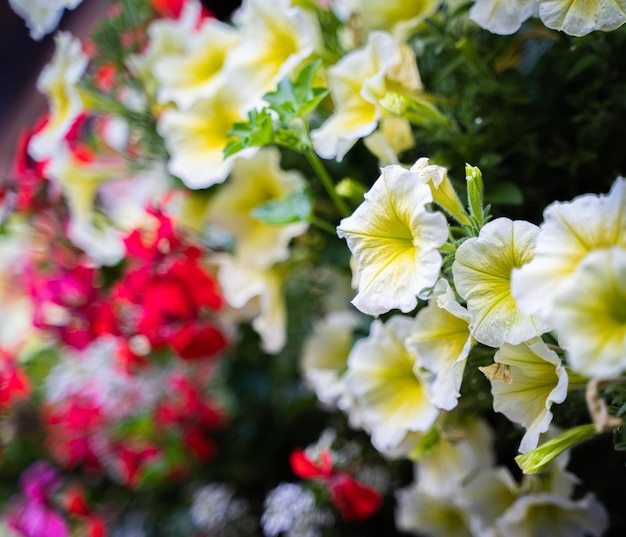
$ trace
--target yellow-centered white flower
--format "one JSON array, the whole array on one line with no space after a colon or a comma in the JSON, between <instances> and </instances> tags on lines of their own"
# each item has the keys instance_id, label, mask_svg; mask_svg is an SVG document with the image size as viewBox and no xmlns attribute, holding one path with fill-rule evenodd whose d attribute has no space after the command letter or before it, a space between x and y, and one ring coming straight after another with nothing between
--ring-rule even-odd
<instances>
[{"instance_id":1,"label":"yellow-centered white flower","mask_svg":"<svg viewBox=\"0 0 626 537\"><path fill-rule=\"evenodd\" d=\"M226 79L223 67L228 52L235 46L239 38L238 32L232 27L215 19L207 18L198 31L187 37L184 50L179 53L168 54L156 59L153 70L158 84L157 99L162 103L174 102L179 108L186 109L193 105L195 101L201 98L209 97L219 89Z\"/></svg>"},{"instance_id":2,"label":"yellow-centered white flower","mask_svg":"<svg viewBox=\"0 0 626 537\"><path fill-rule=\"evenodd\" d=\"M474 342L469 330L470 315L467 310L458 303L454 294L446 279L440 279L436 286L428 306L420 310L417 314L413 330L406 342L408 347L414 349L417 355L418 364L433 375L426 380L430 384L431 402L439 408L450 410L457 405L467 357Z\"/></svg>"},{"instance_id":3,"label":"yellow-centered white flower","mask_svg":"<svg viewBox=\"0 0 626 537\"><path fill-rule=\"evenodd\" d=\"M329 119L318 129L312 132L312 138L315 150L323 158L336 158L340 161L357 140L371 134L376 128L381 117L392 114L385 111L380 102L388 93L390 87L396 92L411 95L416 94L422 87L414 54L408 45L399 43L389 34L378 31L370 34L366 46L349 53L328 70L328 83L335 110Z\"/></svg>"},{"instance_id":4,"label":"yellow-centered white flower","mask_svg":"<svg viewBox=\"0 0 626 537\"><path fill-rule=\"evenodd\" d=\"M365 200L350 217L343 219L337 229L339 237L345 238L356 262L359 275L358 293L352 302L360 311L373 315L378 315L395 308L405 312L413 310L417 304L417 295L424 289L434 286L439 276L442 259L438 249L448 238L447 221L442 213L428 211L426 205L433 201L430 188L421 182L416 175L399 166L393 165L382 169L381 175L365 195Z\"/></svg>"},{"instance_id":5,"label":"yellow-centered white flower","mask_svg":"<svg viewBox=\"0 0 626 537\"><path fill-rule=\"evenodd\" d=\"M483 344L493 347L498 347L505 343L519 344L548 330L548 325L544 320L522 312L511 293L511 271L529 262L534 254L534 244L539 227L525 221L515 221L505 218L499 218L483 226L478 237L468 239L458 248L452 270L457 291L467 302L467 308L471 317L470 330L474 338Z\"/></svg>"},{"instance_id":6,"label":"yellow-centered white flower","mask_svg":"<svg viewBox=\"0 0 626 537\"><path fill-rule=\"evenodd\" d=\"M582 36L596 30L609 31L613 30L626 23L626 0L539 0L539 16L547 27L561 31L574 36Z\"/></svg>"},{"instance_id":7,"label":"yellow-centered white flower","mask_svg":"<svg viewBox=\"0 0 626 537\"><path fill-rule=\"evenodd\" d=\"M247 148L235 155L224 158L223 151L230 138L229 133L235 122L243 121L245 116L245 106L238 98L235 92L227 87L223 87L210 97L198 100L187 110L166 109L158 120L158 131L163 138L170 157L167 167L171 174L180 178L187 187L194 189L205 188L224 181L230 172L236 158L254 154L258 148Z\"/></svg>"},{"instance_id":8,"label":"yellow-centered white flower","mask_svg":"<svg viewBox=\"0 0 626 537\"><path fill-rule=\"evenodd\" d=\"M242 158L235 162L231 176L211 200L209 207L209 221L230 233L236 241L235 252L236 257L245 263L260 267L268 267L279 261L285 261L289 255L289 242L295 237L305 232L309 225L305 222L297 222L280 226L266 224L254 217L251 211L267 202L280 200L302 188L306 182L304 176L295 170L286 171L280 168L280 154L277 148L268 147L262 149L250 159Z\"/></svg>"},{"instance_id":9,"label":"yellow-centered white flower","mask_svg":"<svg viewBox=\"0 0 626 537\"><path fill-rule=\"evenodd\" d=\"M54 155L59 151L65 137L74 122L83 110L83 104L76 85L87 68L88 57L82 50L81 41L66 32L59 32L55 37L56 49L52 61L44 68L37 82L38 89L47 96L50 110L48 122L41 131L34 135L29 144L29 153L35 160L42 161Z\"/></svg>"},{"instance_id":10,"label":"yellow-centered white flower","mask_svg":"<svg viewBox=\"0 0 626 537\"><path fill-rule=\"evenodd\" d=\"M413 323L411 318L397 315L392 317L384 325L379 319L372 322L370 335L356 342L348 358L348 369L345 375L345 381L348 391L356 401L364 427L370 432L373 445L382 451L398 446L409 432L426 431L431 427L439 414L439 410L431 404L428 392L416 362L416 354L406 347L405 340L411 332Z\"/></svg>"},{"instance_id":11,"label":"yellow-centered white flower","mask_svg":"<svg viewBox=\"0 0 626 537\"><path fill-rule=\"evenodd\" d=\"M608 195L585 194L569 202L555 202L546 208L537 238L534 258L529 263L512 273L512 292L520 308L527 313L550 317L554 301L573 274L582 260L593 250L618 246L626 249L626 179L619 177L613 185Z\"/></svg>"},{"instance_id":12,"label":"yellow-centered white flower","mask_svg":"<svg viewBox=\"0 0 626 537\"><path fill-rule=\"evenodd\" d=\"M82 0L9 0L9 3L15 13L24 19L29 30L31 38L35 40L39 40L45 35L53 31L57 26L63 14L64 9L73 9L79 5Z\"/></svg>"},{"instance_id":13,"label":"yellow-centered white flower","mask_svg":"<svg viewBox=\"0 0 626 537\"><path fill-rule=\"evenodd\" d=\"M558 356L538 337L518 345L504 344L494 356L495 364L480 369L491 382L494 410L503 414L510 420L523 426L526 430L518 450L524 453L537 447L540 434L547 431L552 420L551 405L561 403L567 398L568 379L567 374Z\"/></svg>"},{"instance_id":14,"label":"yellow-centered white flower","mask_svg":"<svg viewBox=\"0 0 626 537\"><path fill-rule=\"evenodd\" d=\"M551 316L561 345L566 349L568 362L575 371L593 377L616 376L626 371L626 248L614 247L592 252L582 261L574 274L556 298Z\"/></svg>"}]
</instances>

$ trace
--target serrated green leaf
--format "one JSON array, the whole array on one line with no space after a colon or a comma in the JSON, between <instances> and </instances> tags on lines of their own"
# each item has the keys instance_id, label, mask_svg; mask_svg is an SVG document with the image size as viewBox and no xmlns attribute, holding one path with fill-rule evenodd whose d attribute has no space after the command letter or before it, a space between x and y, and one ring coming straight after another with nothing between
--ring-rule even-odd
<instances>
[{"instance_id":1,"label":"serrated green leaf","mask_svg":"<svg viewBox=\"0 0 626 537\"><path fill-rule=\"evenodd\" d=\"M302 189L286 197L279 200L273 200L263 204L253 209L251 213L254 218L266 224L273 226L280 226L296 222L308 221L312 215L313 207L313 200L310 192L306 189Z\"/></svg>"},{"instance_id":2,"label":"serrated green leaf","mask_svg":"<svg viewBox=\"0 0 626 537\"><path fill-rule=\"evenodd\" d=\"M274 136L273 122L269 111L266 108L259 110L254 109L248 112L248 122L236 122L228 133L232 138L227 144L224 150L224 157L228 157L248 147L254 147L267 145L273 142Z\"/></svg>"}]
</instances>

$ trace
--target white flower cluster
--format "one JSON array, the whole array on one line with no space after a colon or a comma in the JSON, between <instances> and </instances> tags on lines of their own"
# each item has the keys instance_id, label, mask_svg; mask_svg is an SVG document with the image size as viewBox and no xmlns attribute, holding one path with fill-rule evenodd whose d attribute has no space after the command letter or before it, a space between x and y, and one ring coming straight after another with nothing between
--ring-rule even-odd
<instances>
[{"instance_id":1,"label":"white flower cluster","mask_svg":"<svg viewBox=\"0 0 626 537\"><path fill-rule=\"evenodd\" d=\"M275 537L281 533L286 537L320 537L322 533L322 528L330 526L334 523L334 518L331 512L325 509L317 509L314 493L298 484L290 483L282 483L277 487L269 492L265 499L264 510L261 521L264 533L268 537Z\"/></svg>"},{"instance_id":2,"label":"white flower cluster","mask_svg":"<svg viewBox=\"0 0 626 537\"><path fill-rule=\"evenodd\" d=\"M196 526L210 535L218 535L222 537L244 537L254 533L256 523L250 514L248 502L244 499L236 497L233 489L228 485L220 483L212 483L199 488L194 494L190 514L192 519Z\"/></svg>"}]
</instances>

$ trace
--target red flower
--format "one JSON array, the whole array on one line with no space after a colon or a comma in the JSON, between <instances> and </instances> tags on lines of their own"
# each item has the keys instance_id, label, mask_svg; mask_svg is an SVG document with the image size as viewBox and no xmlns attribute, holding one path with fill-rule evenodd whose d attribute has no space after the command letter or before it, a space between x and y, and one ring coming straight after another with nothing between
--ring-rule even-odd
<instances>
[{"instance_id":1,"label":"red flower","mask_svg":"<svg viewBox=\"0 0 626 537\"><path fill-rule=\"evenodd\" d=\"M327 450L321 451L319 463L312 461L303 449L297 449L290 456L290 463L292 470L297 476L305 479L318 480L325 484L328 488L331 500L340 513L343 519L349 521L362 521L368 518L379 510L382 504L382 496L377 490L357 481L345 472L336 472L332 467L332 454Z\"/></svg>"},{"instance_id":2,"label":"red flower","mask_svg":"<svg viewBox=\"0 0 626 537\"><path fill-rule=\"evenodd\" d=\"M332 479L329 484L331 499L339 511L343 519L349 521L362 521L368 518L379 510L382 504L382 497L379 492L374 489L355 480L347 474L339 474Z\"/></svg>"},{"instance_id":3,"label":"red flower","mask_svg":"<svg viewBox=\"0 0 626 537\"><path fill-rule=\"evenodd\" d=\"M5 410L11 406L15 401L27 398L30 393L30 383L26 374L17 367L14 360L11 356L0 349L0 410Z\"/></svg>"}]
</instances>

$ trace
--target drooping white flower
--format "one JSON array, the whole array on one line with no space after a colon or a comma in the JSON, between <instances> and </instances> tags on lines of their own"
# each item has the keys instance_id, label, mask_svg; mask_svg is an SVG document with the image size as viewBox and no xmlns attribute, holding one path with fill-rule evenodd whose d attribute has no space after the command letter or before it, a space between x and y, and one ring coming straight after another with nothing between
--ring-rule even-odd
<instances>
[{"instance_id":1,"label":"drooping white flower","mask_svg":"<svg viewBox=\"0 0 626 537\"><path fill-rule=\"evenodd\" d=\"M470 10L469 14L470 18L480 26L488 30L493 33L506 35L514 33L521 27L522 23L530 17L538 15L539 5L538 0L476 0Z\"/></svg>"},{"instance_id":2,"label":"drooping white flower","mask_svg":"<svg viewBox=\"0 0 626 537\"><path fill-rule=\"evenodd\" d=\"M537 447L540 434L546 432L552 420L551 405L561 403L567 398L568 379L566 371L556 353L547 347L539 337L517 345L504 344L494 356L495 364L481 369L491 381L494 411L502 413L512 421L526 427L526 432L520 444L519 451L524 453Z\"/></svg>"},{"instance_id":3,"label":"drooping white flower","mask_svg":"<svg viewBox=\"0 0 626 537\"><path fill-rule=\"evenodd\" d=\"M227 87L223 87L209 98L199 99L187 110L166 109L158 121L158 132L163 138L170 157L167 167L171 174L180 178L187 187L194 189L205 188L224 181L230 172L237 156L249 156L255 153L258 148L247 148L235 155L224 158L223 151L230 138L229 133L235 122L243 121L245 116L245 106L237 97L236 93Z\"/></svg>"},{"instance_id":4,"label":"drooping white flower","mask_svg":"<svg viewBox=\"0 0 626 537\"><path fill-rule=\"evenodd\" d=\"M41 161L55 155L72 125L83 110L83 104L76 85L86 69L88 62L88 57L82 50L81 41L66 32L60 32L55 37L56 49L52 61L44 68L37 82L38 89L47 96L50 110L48 122L41 131L34 135L29 144L29 153L36 160Z\"/></svg>"},{"instance_id":5,"label":"drooping white flower","mask_svg":"<svg viewBox=\"0 0 626 537\"><path fill-rule=\"evenodd\" d=\"M609 31L613 30L626 23L626 0L539 0L539 16L546 26L553 29L560 30L570 35L577 36L582 36L596 30Z\"/></svg>"},{"instance_id":6,"label":"drooping white flower","mask_svg":"<svg viewBox=\"0 0 626 537\"><path fill-rule=\"evenodd\" d=\"M436 285L429 305L418 312L412 333L407 339L407 346L414 349L417 355L419 365L432 373L432 378L426 378L430 385L431 402L440 408L450 410L457 405L466 362L473 342L469 329L470 316L467 310L458 303L452 290L446 280L442 279Z\"/></svg>"},{"instance_id":7,"label":"drooping white flower","mask_svg":"<svg viewBox=\"0 0 626 537\"><path fill-rule=\"evenodd\" d=\"M368 136L375 130L381 117L386 113L380 102L388 92L388 86L393 85L408 94L417 92L422 87L414 54L409 47L394 40L389 34L377 31L370 34L366 46L348 54L328 70L328 84L335 107L333 114L320 128L312 132L313 143L316 151L322 158L336 158L340 161L358 139Z\"/></svg>"},{"instance_id":8,"label":"drooping white flower","mask_svg":"<svg viewBox=\"0 0 626 537\"><path fill-rule=\"evenodd\" d=\"M395 165L382 168L382 174L365 196L365 200L351 216L342 220L337 230L339 236L345 238L356 261L359 275L359 292L352 302L359 310L372 315L378 315L395 308L407 313L416 307L418 294L425 288L432 287L438 279L442 259L438 249L447 239L448 235L446 219L443 214L426 210L426 204L433 202L430 188L419 181L415 174Z\"/></svg>"},{"instance_id":9,"label":"drooping white flower","mask_svg":"<svg viewBox=\"0 0 626 537\"><path fill-rule=\"evenodd\" d=\"M31 38L35 40L39 40L49 33L55 30L62 16L65 9L75 9L83 0L9 0L9 3L15 13L24 19L30 31Z\"/></svg>"},{"instance_id":10,"label":"drooping white flower","mask_svg":"<svg viewBox=\"0 0 626 537\"><path fill-rule=\"evenodd\" d=\"M485 345L498 347L505 343L517 344L539 335L548 330L548 324L542 319L523 313L512 296L510 280L513 269L518 268L531 260L534 254L534 245L538 227L526 221L515 221L505 218L499 218L487 224L481 229L479 237L466 240L458 249L452 268L457 291L467 302L467 308L471 317L470 330L474 338Z\"/></svg>"},{"instance_id":11,"label":"drooping white flower","mask_svg":"<svg viewBox=\"0 0 626 537\"><path fill-rule=\"evenodd\" d=\"M556 297L582 261L592 250L619 246L626 249L626 179L618 178L607 195L583 195L569 202L554 202L544 212L544 219L537 237L534 258L518 270L514 270L511 279L512 293L521 309L527 313L549 317Z\"/></svg>"},{"instance_id":12,"label":"drooping white flower","mask_svg":"<svg viewBox=\"0 0 626 537\"><path fill-rule=\"evenodd\" d=\"M353 344L353 332L359 321L359 316L353 311L334 311L314 325L313 332L304 343L301 360L301 368L304 379L311 386L319 400L325 405L347 410L350 404L348 395L342 375L347 366L347 361Z\"/></svg>"},{"instance_id":13,"label":"drooping white flower","mask_svg":"<svg viewBox=\"0 0 626 537\"><path fill-rule=\"evenodd\" d=\"M277 266L263 269L241 262L230 256L224 255L215 260L219 264L218 279L226 301L234 308L240 309L247 308L253 318L252 327L261 336L261 347L266 353L275 354L281 351L287 339L286 328L287 321L285 300L283 294L284 268Z\"/></svg>"},{"instance_id":14,"label":"drooping white flower","mask_svg":"<svg viewBox=\"0 0 626 537\"><path fill-rule=\"evenodd\" d=\"M416 355L405 346L404 340L412 332L412 319L399 315L390 318L385 325L377 319L373 322L369 336L356 342L349 356L345 382L348 390L359 406L359 412L365 428L371 432L373 445L379 450L395 448L409 432L426 431L431 427L439 414L439 410L430 403L426 385L416 364Z\"/></svg>"},{"instance_id":15,"label":"drooping white flower","mask_svg":"<svg viewBox=\"0 0 626 537\"><path fill-rule=\"evenodd\" d=\"M174 102L179 108L188 109L197 99L209 97L218 90L225 81L225 74L223 68L228 51L232 49L239 39L237 31L232 27L214 19L207 18L199 30L186 39L184 52L163 55L155 59L153 71L158 84L157 97L161 103Z\"/></svg>"},{"instance_id":16,"label":"drooping white flower","mask_svg":"<svg viewBox=\"0 0 626 537\"><path fill-rule=\"evenodd\" d=\"M307 222L296 222L279 226L264 223L253 216L252 211L267 202L278 201L294 193L305 185L305 180L302 174L295 170L284 171L280 166L280 153L275 147L265 147L249 159L241 158L235 162L230 179L216 194L211 200L208 210L209 222L229 232L235 240L235 255L240 261L259 267L268 267L277 262L284 261L289 257L289 244L292 239L304 233L308 227Z\"/></svg>"},{"instance_id":17,"label":"drooping white flower","mask_svg":"<svg viewBox=\"0 0 626 537\"><path fill-rule=\"evenodd\" d=\"M552 316L560 344L567 350L567 361L575 371L592 377L613 376L618 375L626 370L626 248L615 247L591 252L585 257L574 274L555 299Z\"/></svg>"},{"instance_id":18,"label":"drooping white flower","mask_svg":"<svg viewBox=\"0 0 626 537\"><path fill-rule=\"evenodd\" d=\"M241 33L241 40L229 54L225 70L231 89L240 93L240 97L247 102L254 104L267 92L273 90L281 79L295 72L313 53L319 46L321 39L318 21L302 8L294 5L291 0L275 0L270 3L263 0L246 0L240 9L234 14L233 19Z\"/></svg>"}]
</instances>

